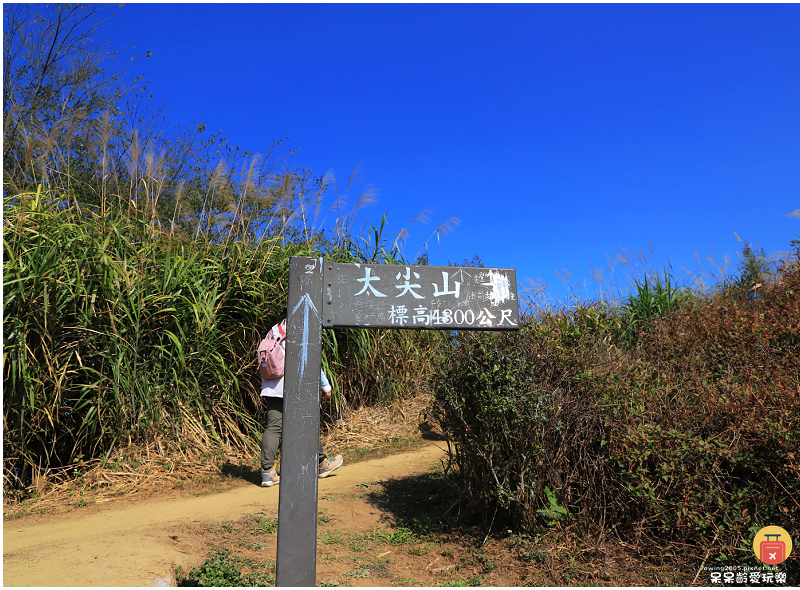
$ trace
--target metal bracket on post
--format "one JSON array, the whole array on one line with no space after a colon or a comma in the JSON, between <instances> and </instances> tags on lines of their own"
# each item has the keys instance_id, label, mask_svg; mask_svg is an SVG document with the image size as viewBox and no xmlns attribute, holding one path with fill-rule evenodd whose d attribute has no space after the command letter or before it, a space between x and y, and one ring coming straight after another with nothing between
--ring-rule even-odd
<instances>
[{"instance_id":1,"label":"metal bracket on post","mask_svg":"<svg viewBox=\"0 0 800 590\"><path fill-rule=\"evenodd\" d=\"M317 529L319 421L323 275L322 258L292 257L290 261L286 353L281 454L281 464L277 548L276 586L316 586L316 543Z\"/></svg>"}]
</instances>

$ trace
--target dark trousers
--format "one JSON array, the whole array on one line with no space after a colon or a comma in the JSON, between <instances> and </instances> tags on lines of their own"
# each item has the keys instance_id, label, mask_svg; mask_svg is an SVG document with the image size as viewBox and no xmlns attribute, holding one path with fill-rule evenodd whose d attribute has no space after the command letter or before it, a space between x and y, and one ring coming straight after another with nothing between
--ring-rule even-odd
<instances>
[{"instance_id":1,"label":"dark trousers","mask_svg":"<svg viewBox=\"0 0 800 590\"><path fill-rule=\"evenodd\" d=\"M261 400L266 400L267 420L267 424L262 437L261 448L261 466L262 470L266 471L272 468L275 464L277 451L280 445L282 428L283 398L263 396ZM323 461L327 457L323 449L321 440L319 440L318 452L319 462Z\"/></svg>"}]
</instances>

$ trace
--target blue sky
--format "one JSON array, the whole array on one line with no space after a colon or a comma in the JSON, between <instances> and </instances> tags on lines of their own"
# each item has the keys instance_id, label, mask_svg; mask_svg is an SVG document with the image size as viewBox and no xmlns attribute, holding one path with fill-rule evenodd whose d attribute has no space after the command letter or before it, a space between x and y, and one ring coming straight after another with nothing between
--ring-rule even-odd
<instances>
[{"instance_id":1,"label":"blue sky","mask_svg":"<svg viewBox=\"0 0 800 590\"><path fill-rule=\"evenodd\" d=\"M332 168L343 185L355 165L363 162L363 182L379 189L379 203L360 213L360 220L374 226L386 212L390 231L399 232L424 208L434 211L429 223L411 226L405 254L412 259L440 224L453 215L461 222L449 236L427 243L431 265L462 261L478 254L486 266L515 267L522 287L529 278L549 285L548 297L559 300L571 293L594 297L592 268L603 269L605 282L612 278L607 264L618 253L643 251L651 268L671 264L677 278L698 270L697 255L707 272L727 256L735 269L743 238L764 248L767 254L786 250L799 231L800 189L800 5L409 4L132 4L125 4L101 33L115 46L153 55L136 65L154 96L170 105L170 122L202 121L244 149L266 150L275 138L300 151L289 163L321 175ZM613 275L625 287L626 266L618 262ZM557 274L570 273L570 288Z\"/></svg>"}]
</instances>

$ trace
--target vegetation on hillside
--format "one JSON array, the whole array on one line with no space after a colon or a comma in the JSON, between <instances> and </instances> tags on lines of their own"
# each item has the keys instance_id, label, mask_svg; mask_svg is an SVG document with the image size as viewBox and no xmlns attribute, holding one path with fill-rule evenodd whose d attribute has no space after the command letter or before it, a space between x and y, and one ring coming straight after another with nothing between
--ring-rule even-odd
<instances>
[{"instance_id":1,"label":"vegetation on hillside","mask_svg":"<svg viewBox=\"0 0 800 590\"><path fill-rule=\"evenodd\" d=\"M707 294L673 288L668 277L643 280L617 308L602 303L528 317L519 333L458 333L436 375L432 415L452 442L452 462L464 500L489 522L523 531L568 522L596 536L614 535L634 541L642 549L651 542L658 548L665 541L699 555L712 547L719 562L753 563L752 539L758 529L772 523L786 528L795 539L800 531L800 332L800 250L773 270L747 246L739 273Z\"/></svg>"},{"instance_id":2,"label":"vegetation on hillside","mask_svg":"<svg viewBox=\"0 0 800 590\"><path fill-rule=\"evenodd\" d=\"M27 487L39 472L105 456L117 446L160 439L177 444L223 445L254 450L260 431L259 387L254 361L255 346L286 304L290 255L322 255L341 262L360 261L374 253L340 249L328 243L324 254L312 234L284 241L280 235L218 243L201 236L190 240L176 240L129 214L101 217L90 210L65 207L60 193L17 194L4 200L4 475L7 488ZM439 340L439 333L344 330L324 333L323 362L335 388L332 413L336 417L349 406L391 402L424 382L433 361L426 351ZM401 259L379 259L391 264Z\"/></svg>"},{"instance_id":3,"label":"vegetation on hillside","mask_svg":"<svg viewBox=\"0 0 800 590\"><path fill-rule=\"evenodd\" d=\"M319 177L287 167L278 141L262 156L231 148L218 134L206 137L204 124L187 131L170 127L148 97L142 80L108 72L115 63L102 44L95 45L97 20L102 8L95 5L4 5L4 365L4 489L20 493L41 474L101 461L120 446L158 441L169 445L224 445L254 451L260 430L258 378L253 364L256 345L286 304L289 256L318 254L337 261L403 262L399 246L402 236L390 240L383 223L359 236L354 214L375 198L368 186L347 214L347 196L358 184L357 168L340 192L332 173ZM425 351L438 334L348 331L326 334L322 360L334 384L333 415L366 403L389 403L425 378L432 361ZM324 195L334 191L334 231L324 234L316 229Z\"/></svg>"},{"instance_id":4,"label":"vegetation on hillside","mask_svg":"<svg viewBox=\"0 0 800 590\"><path fill-rule=\"evenodd\" d=\"M372 188L364 188L349 213L345 213L346 195L358 185L356 173L339 192L334 175L317 176L288 168L280 141L261 156L233 148L218 134L208 135L202 123L190 129L172 128L149 98L142 80L109 73L105 47L94 45L98 7L81 5L4 5L3 396L3 475L5 498L21 497L42 471L76 474L127 445L148 443L255 451L260 434L259 387L253 360L257 343L285 305L289 257L316 254L340 262L404 263L400 236L388 236L384 226L359 229L354 214L375 199ZM720 561L748 562L754 532L765 524L778 524L800 539L800 297L800 251L773 268L747 243L738 273L705 292L678 286L668 271L643 277L624 298L529 314L518 333L351 330L324 331L323 363L334 384L333 415L364 404L389 403L421 388L435 391L430 413L450 441L460 498L491 527L507 526L520 535L565 522L598 536L613 535L645 544L666 542L699 554L713 547ZM319 232L323 195L334 193L333 232ZM446 234L458 220L447 220L431 237Z\"/></svg>"}]
</instances>

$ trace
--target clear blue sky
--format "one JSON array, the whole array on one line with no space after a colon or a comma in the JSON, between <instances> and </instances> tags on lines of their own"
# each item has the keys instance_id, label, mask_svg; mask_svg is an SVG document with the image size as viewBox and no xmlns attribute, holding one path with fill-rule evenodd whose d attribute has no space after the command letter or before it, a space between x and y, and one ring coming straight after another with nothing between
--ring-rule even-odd
<instances>
[{"instance_id":1,"label":"clear blue sky","mask_svg":"<svg viewBox=\"0 0 800 590\"><path fill-rule=\"evenodd\" d=\"M616 253L643 251L656 269L671 262L676 277L698 269L694 254L720 262L727 256L735 269L743 238L763 247L768 254L786 250L799 233L800 197L800 6L793 5L354 4L125 4L102 32L118 49L135 45L137 54L153 53L136 65L155 97L169 104L172 123L203 122L246 150L266 150L274 138L289 138L284 145L301 150L290 163L322 175L331 168L343 184L356 164L364 163L364 182L379 188L379 202L359 215L373 225L388 211L389 231L398 232L423 209L434 210L429 224L412 226L405 253L412 259L438 225L453 215L462 221L451 235L429 244L430 264L464 261L478 254L487 266L515 267L521 284L529 278L550 284L550 296L558 300L570 291L554 271L565 269L593 297L591 268L602 268L609 279L607 260ZM620 263L615 276L625 285Z\"/></svg>"}]
</instances>

